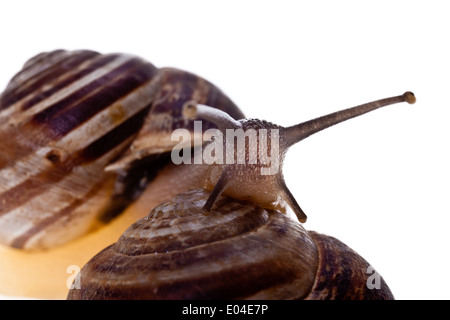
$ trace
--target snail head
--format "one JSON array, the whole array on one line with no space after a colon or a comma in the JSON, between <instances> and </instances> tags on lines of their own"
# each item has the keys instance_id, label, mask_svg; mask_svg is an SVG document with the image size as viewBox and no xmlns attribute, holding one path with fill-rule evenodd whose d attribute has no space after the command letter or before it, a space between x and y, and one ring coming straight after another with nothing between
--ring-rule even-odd
<instances>
[{"instance_id":1,"label":"snail head","mask_svg":"<svg viewBox=\"0 0 450 320\"><path fill-rule=\"evenodd\" d=\"M221 110L204 105L198 104L194 101L187 102L183 108L183 115L188 119L202 119L214 123L218 128L203 151L203 158L207 164L212 164L207 187L213 190L204 207L204 211L211 211L218 196L222 193L237 199L251 201L267 208L283 209L284 205L290 206L300 222L306 222L306 216L287 187L282 172L283 159L289 147L313 134L336 124L388 105L403 102L411 104L415 103L415 95L411 92L407 92L402 95L379 100L346 109L288 127L283 127L266 121L255 119L246 119L236 120ZM217 161L207 161L208 155Z\"/></svg>"}]
</instances>

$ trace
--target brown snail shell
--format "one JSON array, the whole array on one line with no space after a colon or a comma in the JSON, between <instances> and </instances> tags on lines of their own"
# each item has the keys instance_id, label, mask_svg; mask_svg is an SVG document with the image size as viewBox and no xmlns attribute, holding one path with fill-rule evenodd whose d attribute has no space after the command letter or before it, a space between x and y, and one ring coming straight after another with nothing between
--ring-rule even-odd
<instances>
[{"instance_id":1,"label":"brown snail shell","mask_svg":"<svg viewBox=\"0 0 450 320\"><path fill-rule=\"evenodd\" d=\"M152 106L138 135L133 141L128 151L118 160L106 168L109 170L115 170L129 167L133 162L149 156L162 154L171 151L177 143L170 138L175 129L183 128L188 130L193 133L194 129L194 122L184 117L182 113L182 109L186 102L193 100L199 103L204 103L228 113L233 119L243 119L245 116L233 102L215 86L206 80L198 76L188 72L172 68L161 68L159 71L159 87ZM217 126L205 120L202 126L202 132Z\"/></svg>"},{"instance_id":2,"label":"brown snail shell","mask_svg":"<svg viewBox=\"0 0 450 320\"><path fill-rule=\"evenodd\" d=\"M21 71L14 76L0 98L0 208L0 243L23 249L37 249L50 248L70 241L94 229L129 205L141 192L147 181L148 171L156 170L161 167L160 162L143 170L133 169L136 163L151 155L163 152L172 146L167 138L169 132L183 124L189 128L192 124L181 117L181 108L185 102L194 98L213 106L218 104L233 116L244 117L234 103L212 84L192 74L169 68L159 69L138 57L126 54L102 54L87 50L71 51L58 50L38 55L27 62Z\"/></svg>"},{"instance_id":3,"label":"brown snail shell","mask_svg":"<svg viewBox=\"0 0 450 320\"><path fill-rule=\"evenodd\" d=\"M368 289L366 270L370 265L355 252L337 239L304 229L298 222L277 211L264 209L253 204L221 196L217 199L215 210L206 215L202 209L210 193L203 189L196 189L179 195L153 209L148 216L139 220L127 229L117 242L101 251L85 265L75 281L77 285L68 293L68 299L392 299L393 295L382 278L379 289Z\"/></svg>"}]
</instances>

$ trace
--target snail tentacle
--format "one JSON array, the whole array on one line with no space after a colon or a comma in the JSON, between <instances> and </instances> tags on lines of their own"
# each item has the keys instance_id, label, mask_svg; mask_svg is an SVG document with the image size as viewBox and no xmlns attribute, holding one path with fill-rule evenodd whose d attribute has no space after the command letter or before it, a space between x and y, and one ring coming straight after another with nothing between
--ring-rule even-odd
<instances>
[{"instance_id":1,"label":"snail tentacle","mask_svg":"<svg viewBox=\"0 0 450 320\"><path fill-rule=\"evenodd\" d=\"M191 119L200 118L212 122L218 126L219 130L224 131L227 129L237 129L242 127L240 122L234 119L227 113L218 109L212 108L209 106L198 104L193 101L188 101L183 108L183 115L187 118Z\"/></svg>"},{"instance_id":2,"label":"snail tentacle","mask_svg":"<svg viewBox=\"0 0 450 320\"><path fill-rule=\"evenodd\" d=\"M287 144L289 147L315 133L339 123L364 114L382 107L402 102L406 102L409 104L414 104L416 100L414 94L408 91L401 95L388 98L382 99L350 108L339 111L314 119L286 128L282 131Z\"/></svg>"},{"instance_id":3,"label":"snail tentacle","mask_svg":"<svg viewBox=\"0 0 450 320\"><path fill-rule=\"evenodd\" d=\"M283 179L280 184L281 196L280 194L281 197L293 211L299 221L299 222L304 223L306 222L307 218L306 214L304 212L297 202L295 198L287 187Z\"/></svg>"},{"instance_id":4,"label":"snail tentacle","mask_svg":"<svg viewBox=\"0 0 450 320\"><path fill-rule=\"evenodd\" d=\"M227 165L223 170L221 174L219 179L215 185L203 208L204 211L209 212L211 211L217 199L227 187L229 179L230 179L230 169Z\"/></svg>"}]
</instances>

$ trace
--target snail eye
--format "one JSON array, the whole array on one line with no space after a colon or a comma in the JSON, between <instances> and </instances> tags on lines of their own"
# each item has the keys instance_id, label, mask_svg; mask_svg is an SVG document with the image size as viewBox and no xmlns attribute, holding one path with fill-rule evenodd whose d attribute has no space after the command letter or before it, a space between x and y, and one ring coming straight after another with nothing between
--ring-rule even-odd
<instances>
[{"instance_id":1,"label":"snail eye","mask_svg":"<svg viewBox=\"0 0 450 320\"><path fill-rule=\"evenodd\" d=\"M45 155L46 159L47 159L54 164L56 164L62 161L62 156L63 158L62 152L59 150L53 149L55 150L52 150Z\"/></svg>"}]
</instances>

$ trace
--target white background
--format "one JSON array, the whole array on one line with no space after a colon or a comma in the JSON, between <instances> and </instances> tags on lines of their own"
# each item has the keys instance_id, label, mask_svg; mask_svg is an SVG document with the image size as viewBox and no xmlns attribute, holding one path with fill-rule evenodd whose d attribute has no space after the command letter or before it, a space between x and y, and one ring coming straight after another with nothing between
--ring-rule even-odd
<instances>
[{"instance_id":1,"label":"white background","mask_svg":"<svg viewBox=\"0 0 450 320\"><path fill-rule=\"evenodd\" d=\"M418 99L415 105L399 104L382 109L323 131L303 141L288 152L284 170L287 184L309 217L304 227L337 237L365 257L384 278L397 299L449 299L449 224L450 220L448 152L449 128L450 57L449 40L450 25L449 10L444 1L258 1L78 1L74 2L62 1L2 1L0 5L0 84L2 88L27 59L39 52L57 49L91 49L103 52L129 52L147 59L157 66L172 66L199 74L217 85L239 105L248 117L262 118L283 125L292 125L333 111L412 90Z\"/></svg>"}]
</instances>

